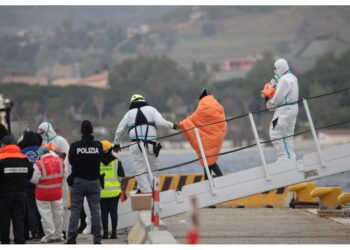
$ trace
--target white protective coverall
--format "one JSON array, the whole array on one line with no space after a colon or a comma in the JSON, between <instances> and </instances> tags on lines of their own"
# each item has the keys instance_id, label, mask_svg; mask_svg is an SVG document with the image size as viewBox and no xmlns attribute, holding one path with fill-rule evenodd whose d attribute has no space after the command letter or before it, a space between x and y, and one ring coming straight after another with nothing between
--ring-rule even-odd
<instances>
[{"instance_id":1,"label":"white protective coverall","mask_svg":"<svg viewBox=\"0 0 350 250\"><path fill-rule=\"evenodd\" d=\"M43 229L45 236L41 240L42 243L46 243L52 241L50 240L62 241L63 219L63 199L59 199L61 200L47 201L36 200L37 205L41 218ZM33 165L34 170L32 178L30 181L34 184L38 184L40 179L42 176L41 172L36 164ZM54 152L50 152L45 155L51 155L58 157Z\"/></svg>"},{"instance_id":2,"label":"white protective coverall","mask_svg":"<svg viewBox=\"0 0 350 250\"><path fill-rule=\"evenodd\" d=\"M63 231L68 232L69 218L68 204L69 188L67 181L67 177L71 174L71 166L68 159L69 146L68 142L64 137L57 135L53 128L51 123L47 122L42 122L38 128L38 132L45 131L41 135L43 139L43 144L51 144L55 146L55 153L65 153L66 156L64 160L65 168L64 179L62 187L63 201Z\"/></svg>"},{"instance_id":3,"label":"white protective coverall","mask_svg":"<svg viewBox=\"0 0 350 250\"><path fill-rule=\"evenodd\" d=\"M284 59L278 59L275 63L275 75L278 80L275 94L266 104L268 109L285 104L291 104L276 108L273 118L270 125L270 139L272 140L292 135L294 134L295 125L298 112L298 100L299 90L297 78L289 71L289 67L287 61ZM273 141L272 143L277 152L278 161L289 159L296 159L294 147L294 140L292 136L284 139Z\"/></svg>"},{"instance_id":4,"label":"white protective coverall","mask_svg":"<svg viewBox=\"0 0 350 250\"><path fill-rule=\"evenodd\" d=\"M131 159L133 167L132 169L125 169L128 174L134 176L143 173L147 173L142 175L136 176L137 185L139 190L143 193L151 192L151 183L148 178L147 171L146 163L137 143L133 142L130 147ZM166 120L161 115L154 107L150 106L144 106L140 108L144 114L148 122L154 123L156 127L164 127L169 129L173 128L173 123ZM121 138L124 133L130 128L134 125L138 108L135 108L128 111L123 118L119 124L115 134L114 144L120 144ZM148 160L153 172L158 170L159 159L153 155L153 146L149 144L149 150L146 149ZM145 132L147 128L147 125L141 125L131 129L129 132L129 137L131 140L136 138L136 134L135 130L137 129L137 132L139 139L143 139ZM148 134L147 138L151 140L157 139L157 132L155 126L148 126Z\"/></svg>"}]
</instances>

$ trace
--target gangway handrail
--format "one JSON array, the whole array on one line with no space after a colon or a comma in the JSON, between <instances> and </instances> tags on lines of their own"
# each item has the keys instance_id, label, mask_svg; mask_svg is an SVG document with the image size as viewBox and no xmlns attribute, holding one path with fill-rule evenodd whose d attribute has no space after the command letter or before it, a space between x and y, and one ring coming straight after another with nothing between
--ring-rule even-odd
<instances>
[{"instance_id":1,"label":"gangway handrail","mask_svg":"<svg viewBox=\"0 0 350 250\"><path fill-rule=\"evenodd\" d=\"M238 152L250 148L257 146L257 142L249 145L235 149L219 153L220 154L206 156L206 158L209 158L224 155ZM180 167L194 163L200 160L202 158L197 158L192 160L180 163L166 167L157 169L159 172L177 168ZM259 143L264 144L269 143L274 141L286 139L291 137L298 136L308 133L312 131L311 129L299 132L292 135L286 136L283 137L270 140L262 141ZM342 125L350 123L350 119L346 120L344 120L340 122L334 123L327 125L319 127L316 127L315 130L320 130L328 128ZM127 176L127 178L132 178L148 173L146 172L131 176Z\"/></svg>"},{"instance_id":2,"label":"gangway handrail","mask_svg":"<svg viewBox=\"0 0 350 250\"><path fill-rule=\"evenodd\" d=\"M261 144L262 144L258 135L252 113L248 113L252 127L256 143L250 146L258 146L263 165L252 168L246 169L236 173L232 173L213 179L209 178L207 182L201 182L189 185L179 190L169 190L161 193L162 197L162 204L161 217L166 217L190 211L189 210L189 198L195 196L200 200L200 207L204 207L221 203L230 200L240 198L273 189L309 180L325 177L350 170L348 163L350 159L350 144L329 148L322 151L319 144L316 130L322 129L339 125L349 123L350 119L321 127L315 129L305 98L302 101L306 110L310 127L309 131L302 131L296 134L302 134L312 131L314 142L318 152L305 154L299 161L292 160L278 161L267 166ZM128 203L119 207L121 223L119 227L124 228L131 225L135 219L135 214L130 208L130 199ZM165 168L156 169L160 172L168 169L183 166L202 159L206 168L206 172L208 172L207 165L205 161L208 157L212 157L233 152L225 152L207 157L201 147L201 154L198 159L178 164ZM197 127L194 128L199 146L201 146L201 140ZM295 132L294 134L275 139L276 140L296 136ZM238 148L235 152L243 150L243 148ZM342 91L336 91L337 94ZM266 140L264 143L270 142Z\"/></svg>"},{"instance_id":3,"label":"gangway handrail","mask_svg":"<svg viewBox=\"0 0 350 250\"><path fill-rule=\"evenodd\" d=\"M314 96L308 97L299 98L296 102L288 103L273 107L249 112L236 116L228 118L223 120L197 126L197 128L200 128L217 124L230 121L236 120L245 117L249 116L249 113L256 114L265 112L269 111L285 106L292 105L303 102L304 99L309 100L323 97L331 95L340 93L345 92L350 89L350 87L348 87L343 89L337 90L323 94L318 95ZM154 139L148 139L152 141L158 140L157 141L182 134L194 129L196 127L189 127L191 128L174 133L163 136L158 137ZM133 145L137 144L137 142L133 142L120 148L122 150L128 148Z\"/></svg>"}]
</instances>

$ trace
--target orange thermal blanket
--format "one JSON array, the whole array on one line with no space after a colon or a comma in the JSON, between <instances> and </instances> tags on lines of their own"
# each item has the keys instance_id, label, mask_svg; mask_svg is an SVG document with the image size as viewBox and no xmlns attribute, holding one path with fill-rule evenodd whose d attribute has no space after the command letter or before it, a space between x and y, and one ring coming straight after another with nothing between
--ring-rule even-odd
<instances>
[{"instance_id":1,"label":"orange thermal blanket","mask_svg":"<svg viewBox=\"0 0 350 250\"><path fill-rule=\"evenodd\" d=\"M226 134L227 128L226 120L225 122L219 122L225 120L225 115L223 106L219 103L217 101L211 94L202 98L199 103L195 112L179 123L180 127L183 131L194 127L198 127L199 132L202 142L208 164L210 166L216 163L218 156L208 157L209 156L220 154L219 153ZM201 158L201 156L198 144L195 133L193 129L190 130L183 133L196 152L198 157ZM210 124L213 123L217 123L209 126L201 126L206 124ZM204 166L202 159L201 161L201 165Z\"/></svg>"}]
</instances>

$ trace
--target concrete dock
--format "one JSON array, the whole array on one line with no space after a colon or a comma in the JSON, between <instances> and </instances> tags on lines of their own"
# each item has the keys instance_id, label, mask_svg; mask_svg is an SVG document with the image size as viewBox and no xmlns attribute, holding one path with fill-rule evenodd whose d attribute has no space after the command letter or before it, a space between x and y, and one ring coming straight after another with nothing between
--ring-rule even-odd
<instances>
[{"instance_id":1,"label":"concrete dock","mask_svg":"<svg viewBox=\"0 0 350 250\"><path fill-rule=\"evenodd\" d=\"M337 222L328 218L323 218L304 210L284 208L262 208L252 209L248 208L240 209L229 209L200 209L200 244L350 244L350 223L350 218L343 218ZM163 219L168 229L173 235L179 243L186 243L186 238L187 224L189 220L189 215L185 214Z\"/></svg>"},{"instance_id":2,"label":"concrete dock","mask_svg":"<svg viewBox=\"0 0 350 250\"><path fill-rule=\"evenodd\" d=\"M199 210L200 220L200 244L350 244L350 217L346 218L322 218L317 215L302 209L278 208L210 208ZM180 244L186 243L186 234L190 218L188 213L163 219L162 220L166 223L168 231L172 234ZM103 240L101 244L127 244L127 235L118 235L118 239L114 240ZM77 241L78 244L92 244L92 236L80 234ZM35 244L40 243L37 241L28 241L27 244Z\"/></svg>"},{"instance_id":3,"label":"concrete dock","mask_svg":"<svg viewBox=\"0 0 350 250\"><path fill-rule=\"evenodd\" d=\"M102 244L128 244L126 235L118 235L118 239L115 239L111 240L111 239L102 240ZM92 244L93 242L93 236L91 235L83 234L79 234L77 240L77 244ZM33 240L29 241L26 241L26 244L40 244L40 241L38 240L35 241ZM66 241L62 241L61 243L45 243L45 245L61 244L65 244Z\"/></svg>"}]
</instances>

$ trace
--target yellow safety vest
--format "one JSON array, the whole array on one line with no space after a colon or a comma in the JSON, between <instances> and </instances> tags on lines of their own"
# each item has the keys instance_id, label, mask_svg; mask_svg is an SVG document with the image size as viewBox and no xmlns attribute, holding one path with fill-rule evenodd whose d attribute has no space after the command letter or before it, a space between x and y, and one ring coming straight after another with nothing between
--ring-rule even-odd
<instances>
[{"instance_id":1,"label":"yellow safety vest","mask_svg":"<svg viewBox=\"0 0 350 250\"><path fill-rule=\"evenodd\" d=\"M113 161L111 161L107 166L102 163L101 163L100 168L100 172L101 176L104 172L105 175L104 180L104 189L101 189L100 197L103 198L110 198L117 197L121 192L121 185L119 181L118 172L118 160L117 159Z\"/></svg>"}]
</instances>

